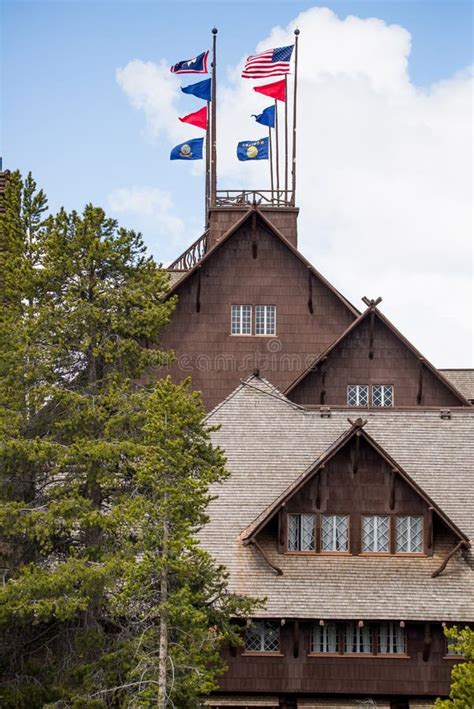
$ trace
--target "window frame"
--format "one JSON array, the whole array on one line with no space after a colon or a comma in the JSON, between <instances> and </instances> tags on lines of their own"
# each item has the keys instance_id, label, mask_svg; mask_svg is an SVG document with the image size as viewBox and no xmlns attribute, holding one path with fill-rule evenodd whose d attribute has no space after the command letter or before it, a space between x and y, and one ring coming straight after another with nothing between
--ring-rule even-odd
<instances>
[{"instance_id":1,"label":"window frame","mask_svg":"<svg viewBox=\"0 0 474 709\"><path fill-rule=\"evenodd\" d=\"M307 658L336 657L358 658L362 660L370 658L391 659L410 659L408 652L408 635L406 626L399 626L398 621L370 621L360 626L358 620L346 620L342 621L328 619L322 624L314 620L311 625L309 639L309 650L307 654ZM403 652L391 653L385 653L379 652L379 641L381 627L391 626L403 628ZM335 626L336 632L336 652L315 649L315 636L321 627ZM370 648L361 652L346 651L346 647L352 647L354 630L359 635L363 635L364 631L368 632ZM350 645L346 644L349 631L351 635Z\"/></svg>"},{"instance_id":2,"label":"window frame","mask_svg":"<svg viewBox=\"0 0 474 709\"><path fill-rule=\"evenodd\" d=\"M376 626L376 635L373 639L376 645L376 655L384 658L401 657L408 657L407 646L408 639L407 636L406 628L395 621L388 621L384 623L378 623ZM402 631L403 637L403 652L380 652L381 634L381 629L386 626L389 630L392 627L395 632Z\"/></svg>"},{"instance_id":3,"label":"window frame","mask_svg":"<svg viewBox=\"0 0 474 709\"><path fill-rule=\"evenodd\" d=\"M244 647L241 655L256 656L283 656L281 645L281 625L279 621L270 619L252 619L251 626L247 627L244 639ZM247 649L247 633L252 625L253 627L259 626L264 629L266 625L270 625L270 624L274 626L277 631L278 637L278 650L266 650L264 649L258 650ZM260 642L261 646L264 646L265 640L264 632L260 634Z\"/></svg>"},{"instance_id":4,"label":"window frame","mask_svg":"<svg viewBox=\"0 0 474 709\"><path fill-rule=\"evenodd\" d=\"M313 512L296 512L288 511L286 514L286 553L290 554L313 555L317 553L316 545L317 543L317 514ZM300 538L300 545L301 543L301 516L311 516L313 519L313 549L289 549L290 517L300 517L300 528L299 532Z\"/></svg>"},{"instance_id":5,"label":"window frame","mask_svg":"<svg viewBox=\"0 0 474 709\"><path fill-rule=\"evenodd\" d=\"M363 409L369 408L370 404L370 385L363 383L348 383L346 386L346 398L347 406L351 408L365 408ZM366 393L367 399L367 404L361 404L360 403L354 404L349 404L349 387L357 387L357 391L356 394L358 402L360 398L359 394L359 390L361 387L365 387L367 391Z\"/></svg>"},{"instance_id":6,"label":"window frame","mask_svg":"<svg viewBox=\"0 0 474 709\"><path fill-rule=\"evenodd\" d=\"M318 526L319 536L319 548L318 553L322 555L335 555L339 556L344 555L351 555L351 516L349 513L341 512L335 513L325 512L319 514L319 522ZM324 517L345 517L347 521L347 549L339 551L340 550L329 550L323 549L323 521Z\"/></svg>"},{"instance_id":7,"label":"window frame","mask_svg":"<svg viewBox=\"0 0 474 709\"><path fill-rule=\"evenodd\" d=\"M394 400L394 386L395 385L391 384L374 383L370 385L371 392L370 390L371 400L371 407L378 409L391 408L395 407ZM391 387L391 404L388 405L384 403L380 405L374 404L374 387L382 387L382 399L384 402L385 396L385 388Z\"/></svg>"},{"instance_id":8,"label":"window frame","mask_svg":"<svg viewBox=\"0 0 474 709\"><path fill-rule=\"evenodd\" d=\"M360 627L356 621L349 621L344 624L343 632L342 647L343 649L342 656L360 657L374 657L374 630L373 626L369 624L361 626ZM366 630L369 632L369 650L361 652L353 651L346 651L347 637L348 629L350 628L355 629L358 634Z\"/></svg>"},{"instance_id":9,"label":"window frame","mask_svg":"<svg viewBox=\"0 0 474 709\"><path fill-rule=\"evenodd\" d=\"M231 328L230 335L233 337L240 337L238 336L247 337L251 337L253 329L253 306L248 303L238 304L240 303L231 303ZM250 314L250 331L247 333L239 332L233 333L233 322L234 308L241 308L240 312L239 323L241 328L243 322L242 313L242 308L248 307Z\"/></svg>"},{"instance_id":10,"label":"window frame","mask_svg":"<svg viewBox=\"0 0 474 709\"><path fill-rule=\"evenodd\" d=\"M385 513L362 512L360 516L360 555L371 555L386 556L395 555L392 549L392 530L393 526L392 521L393 515ZM386 551L374 550L364 550L364 517L383 517L388 519L388 547Z\"/></svg>"},{"instance_id":11,"label":"window frame","mask_svg":"<svg viewBox=\"0 0 474 709\"><path fill-rule=\"evenodd\" d=\"M310 652L308 653L310 656L329 657L333 657L342 655L345 653L341 653L341 639L343 643L343 638L341 638L341 624L329 621L323 625L313 621L310 633ZM321 629L327 629L334 626L336 634L335 642L336 648L334 651L316 650L314 648L314 636L317 631L321 631Z\"/></svg>"},{"instance_id":12,"label":"window frame","mask_svg":"<svg viewBox=\"0 0 474 709\"><path fill-rule=\"evenodd\" d=\"M416 556L414 557L426 556L425 521L425 514L402 514L398 513L392 516L394 529L393 531L394 543L394 555L397 555L405 557ZM400 551L398 548L398 518L419 518L421 521L421 551L414 551L410 549L409 551Z\"/></svg>"},{"instance_id":13,"label":"window frame","mask_svg":"<svg viewBox=\"0 0 474 709\"><path fill-rule=\"evenodd\" d=\"M257 337L275 337L277 332L276 311L276 304L259 304L254 305L255 311L255 316L254 335ZM261 333L257 332L257 308L264 308L264 326L265 332ZM273 323L274 327L271 333L267 332L267 308L273 308Z\"/></svg>"}]
</instances>

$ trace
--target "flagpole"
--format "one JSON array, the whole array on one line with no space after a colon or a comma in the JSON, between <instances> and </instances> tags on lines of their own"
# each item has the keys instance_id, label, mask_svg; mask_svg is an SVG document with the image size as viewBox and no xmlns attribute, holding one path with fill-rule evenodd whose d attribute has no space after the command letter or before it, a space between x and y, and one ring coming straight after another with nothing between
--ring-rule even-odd
<instances>
[{"instance_id":1,"label":"flagpole","mask_svg":"<svg viewBox=\"0 0 474 709\"><path fill-rule=\"evenodd\" d=\"M277 201L278 205L280 200L279 189L279 183L280 185L279 176L279 143L278 120L278 110L277 101L275 98L275 128L276 150L276 179Z\"/></svg>"},{"instance_id":2,"label":"flagpole","mask_svg":"<svg viewBox=\"0 0 474 709\"><path fill-rule=\"evenodd\" d=\"M212 110L212 119L211 154L211 164L210 168L211 188L210 202L211 206L216 206L217 176L217 161L216 138L216 71L216 36L218 31L216 27L212 28L213 42L212 80L211 106Z\"/></svg>"},{"instance_id":3,"label":"flagpole","mask_svg":"<svg viewBox=\"0 0 474 709\"><path fill-rule=\"evenodd\" d=\"M273 168L273 158L272 143L271 128L269 125L269 154L270 170L271 192L271 203L273 206L274 191Z\"/></svg>"},{"instance_id":4,"label":"flagpole","mask_svg":"<svg viewBox=\"0 0 474 709\"><path fill-rule=\"evenodd\" d=\"M287 76L285 73L285 105L284 109L285 119L285 203L288 204L288 93L287 89L288 85L287 80Z\"/></svg>"},{"instance_id":5,"label":"flagpole","mask_svg":"<svg viewBox=\"0 0 474 709\"><path fill-rule=\"evenodd\" d=\"M295 40L295 63L294 86L293 111L293 124L292 147L292 195L291 204L295 207L296 187L296 130L297 108L297 80L298 58L298 40L300 32L299 28L294 30Z\"/></svg>"},{"instance_id":6,"label":"flagpole","mask_svg":"<svg viewBox=\"0 0 474 709\"><path fill-rule=\"evenodd\" d=\"M211 132L210 125L211 127L210 118L210 101L207 101L207 116L206 139L206 164L205 187L205 229L207 230L209 223L210 192L210 130Z\"/></svg>"}]
</instances>

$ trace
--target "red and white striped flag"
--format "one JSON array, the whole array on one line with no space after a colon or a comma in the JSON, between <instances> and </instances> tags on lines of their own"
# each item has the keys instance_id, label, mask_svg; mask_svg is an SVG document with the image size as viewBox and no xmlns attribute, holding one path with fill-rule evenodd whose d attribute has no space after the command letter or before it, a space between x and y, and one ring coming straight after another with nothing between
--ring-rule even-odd
<instances>
[{"instance_id":1,"label":"red and white striped flag","mask_svg":"<svg viewBox=\"0 0 474 709\"><path fill-rule=\"evenodd\" d=\"M242 78L260 78L288 74L290 71L290 61L294 45L277 48L267 50L257 55L253 55L248 57L242 73Z\"/></svg>"}]
</instances>

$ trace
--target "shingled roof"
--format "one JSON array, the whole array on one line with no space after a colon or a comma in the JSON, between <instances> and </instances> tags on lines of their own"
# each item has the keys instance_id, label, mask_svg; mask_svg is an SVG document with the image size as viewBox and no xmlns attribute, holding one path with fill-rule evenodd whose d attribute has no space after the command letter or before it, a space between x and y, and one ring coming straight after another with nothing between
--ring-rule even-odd
<instances>
[{"instance_id":1,"label":"shingled roof","mask_svg":"<svg viewBox=\"0 0 474 709\"><path fill-rule=\"evenodd\" d=\"M440 369L441 374L467 399L474 402L474 369Z\"/></svg>"},{"instance_id":2,"label":"shingled roof","mask_svg":"<svg viewBox=\"0 0 474 709\"><path fill-rule=\"evenodd\" d=\"M264 511L348 429L347 417L354 411L331 412L330 418L321 417L320 411L307 411L287 400L266 381L253 377L244 383L207 417L209 424L221 426L213 435L214 442L223 448L228 458L229 479L211 490L219 496L209 505L210 521L201 532L202 544L230 571L230 591L266 598L264 617L400 619L474 622L474 558L470 550L457 553L441 575L433 579L430 574L438 568L453 545L452 539L438 537L433 556L422 558L380 557L340 557L280 555L273 539L264 531L259 535L259 543L271 562L282 569L283 575L278 577L253 546L244 545L240 534ZM367 432L400 466L452 521L467 538L474 539L474 411L453 411L450 419L441 419L439 411L424 411L385 412L370 411L365 413Z\"/></svg>"}]
</instances>

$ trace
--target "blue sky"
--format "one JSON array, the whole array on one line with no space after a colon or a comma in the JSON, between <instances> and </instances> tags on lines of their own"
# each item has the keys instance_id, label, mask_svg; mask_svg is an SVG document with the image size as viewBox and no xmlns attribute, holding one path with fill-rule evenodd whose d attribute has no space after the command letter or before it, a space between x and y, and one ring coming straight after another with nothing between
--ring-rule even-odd
<instances>
[{"instance_id":1,"label":"blue sky","mask_svg":"<svg viewBox=\"0 0 474 709\"><path fill-rule=\"evenodd\" d=\"M172 219L183 222L179 237L170 240L162 223L161 228L135 210L114 214L125 226L141 229L150 249L158 259L167 262L198 236L202 223L202 178L187 164L167 160L173 139L167 134L153 135L143 111L137 110L117 81L115 72L135 60L157 64L164 58L169 64L190 57L210 46L210 30L214 24L219 28L219 69L222 85L242 56L253 51L275 26L285 27L302 12L317 6L330 8L342 22L350 14L362 19L376 17L389 25L398 24L411 34L407 90L417 93L420 105L437 82L450 79L472 62L472 3L467 0L387 0L308 2L278 0L230 1L92 0L2 0L2 124L0 152L4 169L31 170L39 185L46 190L51 208L81 209L88 201L112 211L110 194L137 184L168 193L172 202ZM472 355L472 337L465 326L462 343L449 350L434 342L433 323L440 318L456 333L461 321L450 313L456 303L436 301L437 282L447 268L452 279L463 270L462 300L469 300L469 273L466 279L469 228L464 230L464 253L457 259L432 257L431 272L425 273L428 298L432 298L431 318L421 333L418 318L410 315L420 291L419 274L405 269L419 256L399 253L400 243L387 244L394 266L392 297L385 310L422 350L424 344L440 366L463 366ZM336 214L342 196L323 190L324 174L311 176L312 184L321 185L319 214L311 212L312 220L320 219L317 241L302 233L301 248L347 296L356 301L368 283L390 292L389 280L373 276L387 259L385 254L366 271L361 269L358 286L350 267L358 253L350 251L363 232L371 233L375 245L386 223L381 219L368 228L365 213L353 218ZM435 152L434 169L450 183L450 174L458 171L457 165ZM365 152L358 152L358 161L370 164L381 148L366 138ZM192 97L181 96L176 103L180 116L199 107ZM406 140L397 123L381 136L382 142ZM431 226L443 220L441 214L427 214L424 239L428 239ZM302 191L300 226L305 227L303 211L310 202ZM434 205L444 184L430 186ZM440 115L448 115L441 99L432 99ZM417 206L412 216L398 228L406 229L417 220ZM401 298L396 280L402 272L406 277ZM173 77L178 85L192 82L194 77ZM368 111L380 99L365 95ZM440 150L452 138L445 132L439 142ZM416 163L410 167L413 176L424 168ZM411 120L409 108L398 124ZM462 318L472 320L472 310L463 311ZM344 152L338 158L343 171L346 165ZM380 171L372 176L375 187L380 180ZM452 134L457 132L457 117L454 113ZM345 92L337 82L332 91ZM442 255L442 233L437 240ZM460 348L469 356L456 356ZM195 137L197 129L191 129L189 137ZM367 296L377 296L370 287ZM428 132L436 132L436 121ZM362 176L354 175L354 186ZM456 193L449 200L455 206ZM346 230L341 237L341 222Z\"/></svg>"}]
</instances>

